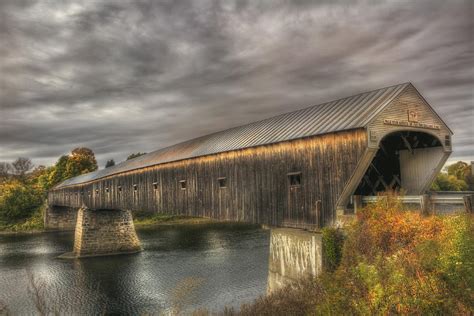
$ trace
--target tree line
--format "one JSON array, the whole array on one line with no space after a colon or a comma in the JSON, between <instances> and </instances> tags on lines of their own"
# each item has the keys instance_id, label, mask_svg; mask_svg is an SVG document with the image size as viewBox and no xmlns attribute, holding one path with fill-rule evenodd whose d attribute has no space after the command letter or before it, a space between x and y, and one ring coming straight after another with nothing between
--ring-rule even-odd
<instances>
[{"instance_id":1,"label":"tree line","mask_svg":"<svg viewBox=\"0 0 474 316\"><path fill-rule=\"evenodd\" d=\"M91 149L84 147L72 149L70 154L61 156L54 165L49 167L41 166L35 167L29 158L20 157L11 163L0 162L0 225L23 220L38 211L44 203L49 189L67 179L83 174L97 170L98 166L94 153ZM457 191L474 190L474 178L472 174L472 165L460 161L444 168L433 183L431 189L435 191ZM140 152L128 155L127 160L136 158L145 154ZM104 167L110 167L115 165L115 160L109 159Z\"/></svg>"},{"instance_id":2,"label":"tree line","mask_svg":"<svg viewBox=\"0 0 474 316\"><path fill-rule=\"evenodd\" d=\"M62 182L67 179L97 170L98 166L94 153L91 149L84 147L80 147L72 150L70 154L61 156L54 165L47 167L41 165L35 167L30 158L20 157L11 163L5 162L0 162L0 226L13 223L24 220L37 212L44 203L49 189ZM146 153L135 153L128 156L127 160L141 156ZM116 164L112 159L107 162L106 168Z\"/></svg>"},{"instance_id":3,"label":"tree line","mask_svg":"<svg viewBox=\"0 0 474 316\"><path fill-rule=\"evenodd\" d=\"M472 171L472 164L468 164L462 161L459 161L455 163L447 166L443 168L443 171L438 174L435 180L432 185L431 189L435 191L474 191L474 177Z\"/></svg>"},{"instance_id":4,"label":"tree line","mask_svg":"<svg viewBox=\"0 0 474 316\"><path fill-rule=\"evenodd\" d=\"M129 155L126 159L126 160L130 160L141 156L147 154L144 152L136 152L138 153L133 153ZM114 159L110 159L106 161L105 168L109 168L110 167L115 166L115 163L116 164Z\"/></svg>"}]
</instances>

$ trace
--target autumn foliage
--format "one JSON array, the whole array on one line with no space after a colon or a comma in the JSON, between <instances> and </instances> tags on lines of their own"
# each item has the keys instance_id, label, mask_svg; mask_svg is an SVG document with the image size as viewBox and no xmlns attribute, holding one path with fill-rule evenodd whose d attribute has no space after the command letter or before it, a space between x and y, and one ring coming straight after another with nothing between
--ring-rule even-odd
<instances>
[{"instance_id":1,"label":"autumn foliage","mask_svg":"<svg viewBox=\"0 0 474 316\"><path fill-rule=\"evenodd\" d=\"M345 286L359 302L350 299L347 306L358 313L375 313L388 314L392 313L413 314L467 314L474 309L473 289L474 285L474 233L472 221L472 215L462 214L446 216L432 216L426 217L417 212L405 211L395 198L388 198L366 208L359 213L356 221L350 229L344 246L342 263L337 272L341 282L345 279L350 281Z\"/></svg>"},{"instance_id":2,"label":"autumn foliage","mask_svg":"<svg viewBox=\"0 0 474 316\"><path fill-rule=\"evenodd\" d=\"M26 158L19 158L12 163L0 162L0 230L28 230L31 228L38 229L42 229L42 222L41 207L45 202L47 191L52 187L69 178L89 172L97 170L97 163L94 154L91 149L85 148L74 148L70 155L65 155L61 156L55 165L50 167L39 166L33 169L33 165L30 159Z\"/></svg>"},{"instance_id":3,"label":"autumn foliage","mask_svg":"<svg viewBox=\"0 0 474 316\"><path fill-rule=\"evenodd\" d=\"M303 280L299 283L257 300L252 304L242 306L240 314L247 315L281 315L286 314L303 315L307 314L324 315L389 315L393 314L436 315L472 315L474 308L474 235L472 215L464 214L441 216L423 216L417 212L405 210L393 197L388 198L367 207L357 214L355 222L346 230L340 265L333 271L327 271L314 280ZM226 314L238 314L234 311L227 310Z\"/></svg>"}]
</instances>

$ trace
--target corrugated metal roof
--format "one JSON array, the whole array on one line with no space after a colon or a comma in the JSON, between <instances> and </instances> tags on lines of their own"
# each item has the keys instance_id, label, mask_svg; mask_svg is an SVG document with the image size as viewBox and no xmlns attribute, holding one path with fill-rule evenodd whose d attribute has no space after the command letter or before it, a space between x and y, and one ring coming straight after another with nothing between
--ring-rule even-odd
<instances>
[{"instance_id":1,"label":"corrugated metal roof","mask_svg":"<svg viewBox=\"0 0 474 316\"><path fill-rule=\"evenodd\" d=\"M388 87L317 105L284 114L260 121L214 133L187 141L143 155L134 159L123 162L114 166L69 179L59 184L56 188L87 182L115 174L149 166L190 158L234 150L269 144L311 136L350 129L365 127L378 113L411 83L405 83Z\"/></svg>"}]
</instances>

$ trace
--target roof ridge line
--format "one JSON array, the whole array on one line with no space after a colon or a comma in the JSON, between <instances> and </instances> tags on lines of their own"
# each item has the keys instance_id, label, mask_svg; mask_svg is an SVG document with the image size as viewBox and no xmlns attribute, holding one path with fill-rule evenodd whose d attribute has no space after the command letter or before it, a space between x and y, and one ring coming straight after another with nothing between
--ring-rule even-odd
<instances>
[{"instance_id":1,"label":"roof ridge line","mask_svg":"<svg viewBox=\"0 0 474 316\"><path fill-rule=\"evenodd\" d=\"M301 111L318 106L321 106L330 103L335 103L341 100L352 98L358 96L365 94L373 93L373 92L407 84L411 84L411 82L404 82L397 84L391 85L381 88L363 92L351 95L337 99L315 104L302 108L286 112L267 118L239 125L224 129L214 132L179 142L153 151L144 155L137 157L137 158L163 150L172 147L202 138L217 134L222 132L229 131L233 129L242 128L247 126L276 118L282 116L287 115L294 112ZM124 163L122 162L116 165Z\"/></svg>"}]
</instances>

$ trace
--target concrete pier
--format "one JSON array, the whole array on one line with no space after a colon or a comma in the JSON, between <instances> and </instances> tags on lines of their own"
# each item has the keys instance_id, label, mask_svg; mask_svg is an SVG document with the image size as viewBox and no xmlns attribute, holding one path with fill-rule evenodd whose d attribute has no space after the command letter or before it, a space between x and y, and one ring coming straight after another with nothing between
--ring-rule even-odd
<instances>
[{"instance_id":1,"label":"concrete pier","mask_svg":"<svg viewBox=\"0 0 474 316\"><path fill-rule=\"evenodd\" d=\"M131 211L127 210L92 210L84 206L78 210L73 253L65 253L59 258L77 258L98 256L124 254L138 252L142 250L141 246L134 227Z\"/></svg>"},{"instance_id":2,"label":"concrete pier","mask_svg":"<svg viewBox=\"0 0 474 316\"><path fill-rule=\"evenodd\" d=\"M310 276L316 276L322 272L322 241L321 234L297 229L277 228L279 229L271 229L270 246L269 272L267 288L267 292L270 293L276 290L303 278Z\"/></svg>"}]
</instances>

